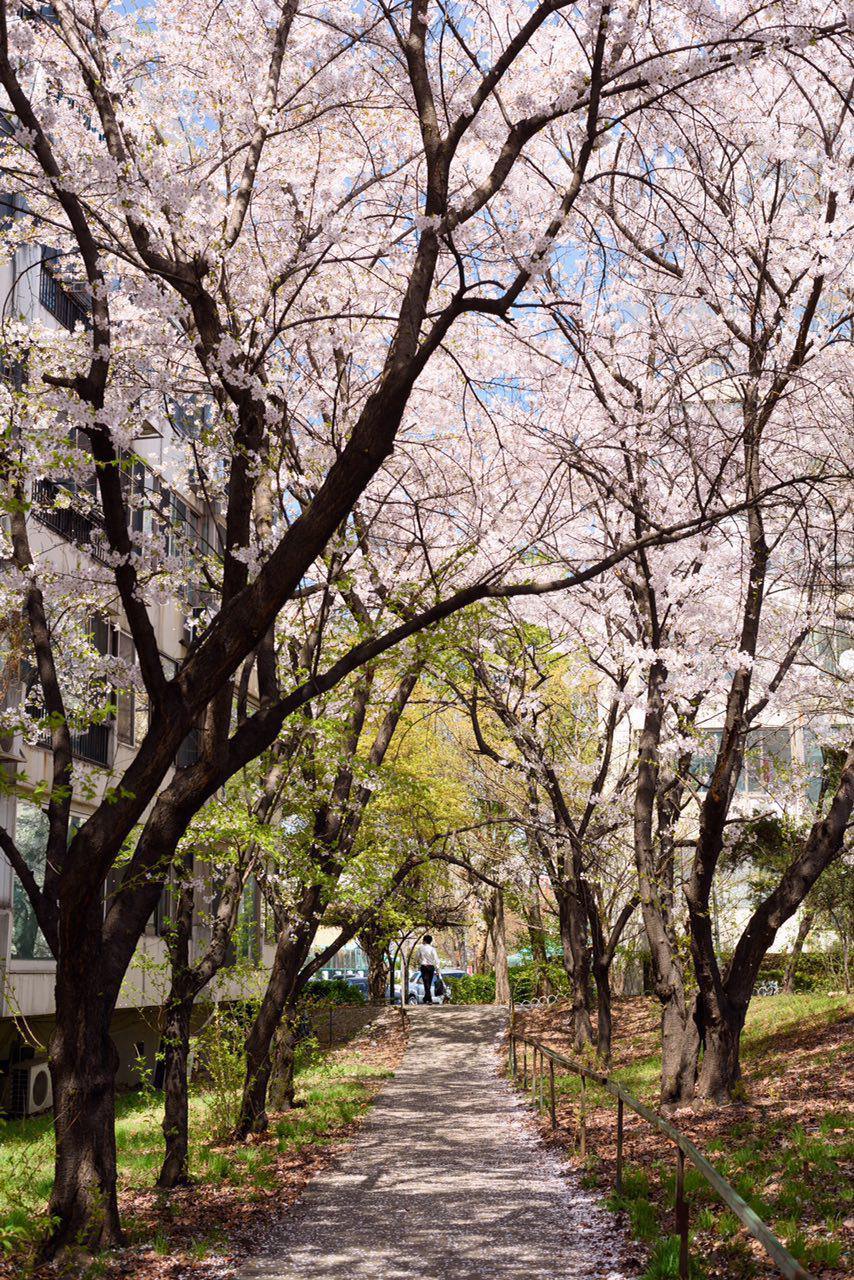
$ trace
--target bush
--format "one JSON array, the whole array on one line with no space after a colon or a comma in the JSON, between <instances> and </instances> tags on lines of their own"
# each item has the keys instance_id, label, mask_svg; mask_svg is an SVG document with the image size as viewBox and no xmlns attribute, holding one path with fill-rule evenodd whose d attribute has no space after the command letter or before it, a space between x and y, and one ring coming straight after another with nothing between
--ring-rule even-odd
<instances>
[{"instance_id":1,"label":"bush","mask_svg":"<svg viewBox=\"0 0 854 1280\"><path fill-rule=\"evenodd\" d=\"M207 1082L209 1121L211 1134L215 1140L223 1140L230 1136L238 1121L245 1074L245 1011L239 1006L218 1005L195 1039L195 1053L198 1075Z\"/></svg>"},{"instance_id":2,"label":"bush","mask_svg":"<svg viewBox=\"0 0 854 1280\"><path fill-rule=\"evenodd\" d=\"M568 980L560 960L550 958L545 967L529 962L512 967L509 971L510 985L514 1000L518 1003L529 1001L542 989L542 979L547 977L550 991L557 995L568 994Z\"/></svg>"},{"instance_id":3,"label":"bush","mask_svg":"<svg viewBox=\"0 0 854 1280\"><path fill-rule=\"evenodd\" d=\"M308 1003L325 1003L339 1005L363 1005L367 1002L360 989L342 978L335 978L330 980L320 979L311 981L307 984L304 994L304 1000Z\"/></svg>"},{"instance_id":4,"label":"bush","mask_svg":"<svg viewBox=\"0 0 854 1280\"><path fill-rule=\"evenodd\" d=\"M806 951L800 956L796 972L795 992L825 992L840 986L842 982L841 948L824 951ZM759 969L758 983L775 981L782 986L789 957L787 953L769 952L763 959Z\"/></svg>"},{"instance_id":5,"label":"bush","mask_svg":"<svg viewBox=\"0 0 854 1280\"><path fill-rule=\"evenodd\" d=\"M494 974L481 975L466 975L462 977L447 980L451 993L453 1003L468 1005L493 1003L495 998L495 979Z\"/></svg>"}]
</instances>

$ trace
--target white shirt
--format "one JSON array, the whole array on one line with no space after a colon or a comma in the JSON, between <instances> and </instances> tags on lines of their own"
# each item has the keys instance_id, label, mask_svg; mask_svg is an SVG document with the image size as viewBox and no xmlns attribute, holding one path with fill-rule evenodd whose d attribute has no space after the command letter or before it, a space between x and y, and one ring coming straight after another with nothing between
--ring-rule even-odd
<instances>
[{"instance_id":1,"label":"white shirt","mask_svg":"<svg viewBox=\"0 0 854 1280\"><path fill-rule=\"evenodd\" d=\"M439 959L437 951L432 945L423 943L418 947L418 962L419 966L431 966L438 971L439 967Z\"/></svg>"}]
</instances>

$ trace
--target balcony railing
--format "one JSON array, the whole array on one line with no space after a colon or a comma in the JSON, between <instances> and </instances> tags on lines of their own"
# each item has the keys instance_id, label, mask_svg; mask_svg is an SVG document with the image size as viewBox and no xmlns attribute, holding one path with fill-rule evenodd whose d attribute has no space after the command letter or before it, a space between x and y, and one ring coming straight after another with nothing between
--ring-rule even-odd
<instances>
[{"instance_id":1,"label":"balcony railing","mask_svg":"<svg viewBox=\"0 0 854 1280\"><path fill-rule=\"evenodd\" d=\"M85 305L63 286L47 265L43 261L40 274L39 299L41 305L67 329L71 332L78 323L84 327L88 327L90 323L89 313Z\"/></svg>"},{"instance_id":2,"label":"balcony railing","mask_svg":"<svg viewBox=\"0 0 854 1280\"><path fill-rule=\"evenodd\" d=\"M71 733L71 747L73 756L86 762L107 767L110 765L111 724L93 724L86 729ZM44 730L39 734L38 745L50 749L52 745L50 730Z\"/></svg>"},{"instance_id":3,"label":"balcony railing","mask_svg":"<svg viewBox=\"0 0 854 1280\"><path fill-rule=\"evenodd\" d=\"M60 535L63 539L80 547L102 562L106 562L107 542L102 520L94 512L85 512L76 506L58 507L54 505L58 495L65 492L72 501L74 496L71 492L47 479L35 480L32 487L33 515L38 521Z\"/></svg>"},{"instance_id":4,"label":"balcony railing","mask_svg":"<svg viewBox=\"0 0 854 1280\"><path fill-rule=\"evenodd\" d=\"M179 746L175 759L176 768L184 768L194 764L198 761L200 752L200 729L193 727Z\"/></svg>"}]
</instances>

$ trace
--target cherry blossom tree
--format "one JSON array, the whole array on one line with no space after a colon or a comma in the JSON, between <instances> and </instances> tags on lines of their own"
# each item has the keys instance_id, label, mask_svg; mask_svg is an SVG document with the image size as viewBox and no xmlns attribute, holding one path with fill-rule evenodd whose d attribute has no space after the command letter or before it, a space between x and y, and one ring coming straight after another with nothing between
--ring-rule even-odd
<instances>
[{"instance_id":1,"label":"cherry blossom tree","mask_svg":"<svg viewBox=\"0 0 854 1280\"><path fill-rule=\"evenodd\" d=\"M835 8L799 2L779 11L663 4L653 14L602 2L580 7L551 0L530 7L465 5L453 15L425 0L400 5L279 1L255 7L162 1L156 12L59 0L51 11L0 5L0 80L5 96L4 166L27 202L12 234L52 246L68 281L83 280L90 321L68 337L12 323L4 337L4 358L25 367L25 378L4 393L3 477L11 536L4 593L24 619L27 660L36 671L53 753L45 879L39 885L8 831L0 837L57 962L55 1031L50 1046L57 1148L50 1252L74 1240L96 1247L120 1241L113 1121L115 1056L108 1029L121 982L189 821L228 778L274 743L291 715L387 648L480 596L532 589L530 564L510 584L473 557L468 583L413 612L402 607L396 625L283 687L275 659L274 620L310 587L313 570L362 497L387 510L403 490L394 467L431 437L455 403L461 344L476 348L508 321L520 321L520 350L528 348L553 262L590 234L590 190L612 164L607 142L722 79L759 60L787 54L819 59L847 29ZM105 535L106 584L131 633L151 724L132 763L70 839L73 704L55 619L62 610L50 571L34 561L27 531L28 476L62 476L69 458L91 480ZM178 570L158 533L133 518L147 503L123 481L140 421L161 417L175 401L210 414L198 441L175 449L222 535L219 554L193 557L192 577L211 591L211 604L177 673L164 669L148 604ZM551 586L584 582L627 554L624 544L596 555L581 526ZM179 743L202 721L200 761L173 771ZM133 847L104 915L102 888L127 842ZM249 660L259 694L231 724ZM680 521L643 531L644 546L683 534Z\"/></svg>"},{"instance_id":2,"label":"cherry blossom tree","mask_svg":"<svg viewBox=\"0 0 854 1280\"><path fill-rule=\"evenodd\" d=\"M651 189L614 179L603 202L623 264L624 299L611 342L579 323L561 325L589 378L592 392L617 435L609 496L619 500L599 516L618 531L620 506L637 532L658 522L674 502L703 502L711 492L745 495L745 517L672 550L643 552L616 572L625 592L624 632L636 649L636 676L644 687L635 812L635 843L641 901L663 1013L662 1102L680 1103L693 1097L700 1050L699 1093L714 1100L727 1097L738 1080L738 1043L758 968L779 927L794 913L815 880L839 853L852 807L850 756L826 814L817 821L772 890L751 916L725 972L720 971L712 930L711 894L741 771L761 716L803 707L816 672L807 651L815 634L838 632L840 542L846 539L834 513L845 508L851 472L839 449L850 434L850 302L842 284L852 249L849 197L838 177L838 160L850 123L850 82L828 82L796 68L744 68L753 110L734 119L720 102L687 112L678 156L661 157L655 133L643 128L616 148L640 146L651 162ZM699 834L685 889L698 1000L691 999L677 934L680 903L675 844L680 813L695 798L699 807ZM692 740L719 713L722 726L710 778L692 778ZM792 109L768 130L768 111L790 90ZM773 496L768 480L797 479L803 482ZM839 672L825 672L841 711Z\"/></svg>"}]
</instances>

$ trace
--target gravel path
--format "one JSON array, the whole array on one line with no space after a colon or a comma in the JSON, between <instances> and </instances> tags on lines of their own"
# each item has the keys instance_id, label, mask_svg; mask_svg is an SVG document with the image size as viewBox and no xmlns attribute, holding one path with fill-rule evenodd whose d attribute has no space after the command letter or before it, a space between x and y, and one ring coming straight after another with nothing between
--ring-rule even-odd
<instances>
[{"instance_id":1,"label":"gravel path","mask_svg":"<svg viewBox=\"0 0 854 1280\"><path fill-rule=\"evenodd\" d=\"M624 1280L619 1265L620 1241L612 1218L579 1183L569 1167L542 1144L521 1100L498 1074L494 1042L504 1026L504 1013L491 1007L419 1008L413 1014L410 1041L402 1065L383 1090L356 1141L339 1165L322 1173L313 1181L272 1250L242 1269L241 1280L493 1280Z\"/></svg>"}]
</instances>

